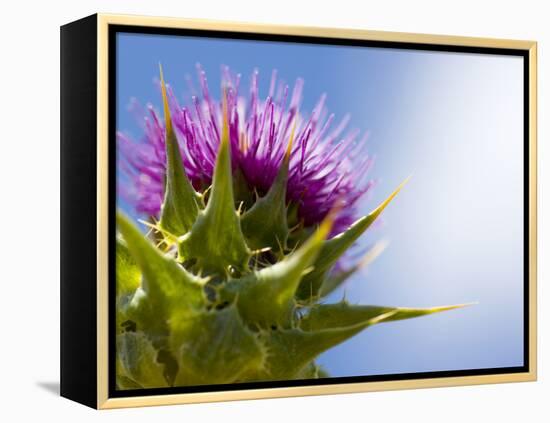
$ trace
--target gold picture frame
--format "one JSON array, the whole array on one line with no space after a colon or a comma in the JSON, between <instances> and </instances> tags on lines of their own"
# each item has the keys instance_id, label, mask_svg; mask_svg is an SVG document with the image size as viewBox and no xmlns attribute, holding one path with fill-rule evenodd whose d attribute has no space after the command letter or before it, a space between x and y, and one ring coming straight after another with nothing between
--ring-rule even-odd
<instances>
[{"instance_id":1,"label":"gold picture frame","mask_svg":"<svg viewBox=\"0 0 550 423\"><path fill-rule=\"evenodd\" d=\"M363 30L256 24L190 19L96 14L89 25L92 39L95 35L96 92L95 143L96 167L94 178L97 190L93 193L96 206L94 218L97 238L94 267L96 280L94 304L96 308L93 318L96 324L94 337L97 350L93 366L96 371L95 402L90 391L74 382L64 384L63 378L71 379L70 373L76 371L68 364L62 379L62 395L99 409L206 402L361 392L529 381L535 381L537 377L537 276L537 43L533 41L524 41L456 36L373 31ZM133 26L155 28L179 28L240 33L277 35L417 44L520 50L524 52L528 65L528 120L525 124L528 131L529 170L528 217L529 256L528 261L528 347L528 371L513 373L442 377L304 386L298 386L153 395L109 397L109 210L110 205L109 188L109 135L112 128L109 121L109 108L113 106L109 101L109 62L113 57L109 49L109 26ZM69 338L73 333L70 329L65 329L62 315L62 329L67 335L67 343L72 342ZM69 320L71 311L64 308L62 299L62 311ZM73 390L86 390L86 394L79 395L73 394ZM68 109L62 119L68 120L70 113ZM62 357L70 354L62 349ZM67 293L67 302L72 297ZM71 76L67 69L65 75Z\"/></svg>"}]
</instances>

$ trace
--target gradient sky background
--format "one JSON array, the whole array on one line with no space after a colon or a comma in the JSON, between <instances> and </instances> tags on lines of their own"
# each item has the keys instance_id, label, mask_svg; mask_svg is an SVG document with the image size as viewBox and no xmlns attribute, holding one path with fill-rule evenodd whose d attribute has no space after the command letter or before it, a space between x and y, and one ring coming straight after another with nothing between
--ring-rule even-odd
<instances>
[{"instance_id":1,"label":"gradient sky background","mask_svg":"<svg viewBox=\"0 0 550 423\"><path fill-rule=\"evenodd\" d=\"M260 70L260 94L266 96L272 69L277 68L279 77L293 84L297 76L306 79L302 112L309 112L323 91L328 94L327 107L339 117L351 112L350 126L370 131L369 151L377 157L370 175L380 181L371 197L364 202L360 212L368 213L410 174L414 177L384 213L383 223L363 237L360 245L368 245L381 238L391 241L388 248L368 269L350 279L345 289L349 302L397 306L430 306L478 302L470 307L427 317L378 325L324 354L319 361L334 376L346 376L519 366L523 364L523 64L520 57L355 47L349 47L133 34L119 34L117 56L117 128L139 138L140 130L127 108L131 96L160 108L160 94L154 82L161 61L166 79L180 96L189 95L185 75L196 76L195 65L199 61L207 73L210 89L219 98L220 67L223 63L243 75L242 94L247 95L249 76L255 67ZM338 300L344 295L341 290L331 299Z\"/></svg>"}]
</instances>

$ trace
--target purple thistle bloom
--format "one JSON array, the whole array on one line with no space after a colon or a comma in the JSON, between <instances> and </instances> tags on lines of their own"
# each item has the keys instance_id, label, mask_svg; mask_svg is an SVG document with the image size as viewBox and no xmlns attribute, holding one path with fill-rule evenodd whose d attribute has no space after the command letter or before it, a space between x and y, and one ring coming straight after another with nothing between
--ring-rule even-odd
<instances>
[{"instance_id":1,"label":"purple thistle bloom","mask_svg":"<svg viewBox=\"0 0 550 423\"><path fill-rule=\"evenodd\" d=\"M233 75L227 66L222 71L222 82L227 101L232 163L234 172L240 171L250 190L262 195L266 193L272 184L282 162L293 125L297 125L291 155L287 188L287 202L298 206L298 217L306 227L314 226L322 220L338 201L343 205L333 227L333 235L343 231L354 221L356 203L375 184L365 176L373 161L365 152L366 136L357 142L358 130L343 134L349 120L347 116L333 128L334 114L328 115L325 106L326 95L322 95L311 113L307 116L300 112L304 80L297 79L291 94L288 85L277 82L277 73L273 71L268 95L264 101L260 99L258 87L258 71L252 74L248 100L239 93L240 75ZM124 175L118 188L120 193L141 213L158 218L161 209L166 161L164 141L165 137L164 124L151 105L144 112L134 100L130 108L138 115L144 134L142 140L135 141L118 132L119 166ZM170 88L168 92L173 123L187 175L196 189L202 191L210 185L213 173L220 136L222 119L221 101L215 101L211 96L204 71L197 65L201 96L194 96L186 105L180 105Z\"/></svg>"}]
</instances>

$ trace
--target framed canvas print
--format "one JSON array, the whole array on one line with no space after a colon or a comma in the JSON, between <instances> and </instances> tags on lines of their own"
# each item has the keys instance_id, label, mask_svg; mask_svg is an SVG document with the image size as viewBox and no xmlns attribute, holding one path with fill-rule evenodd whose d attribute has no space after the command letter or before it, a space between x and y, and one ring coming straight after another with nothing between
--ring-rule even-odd
<instances>
[{"instance_id":1,"label":"framed canvas print","mask_svg":"<svg viewBox=\"0 0 550 423\"><path fill-rule=\"evenodd\" d=\"M61 27L61 395L95 408L104 408L536 380L536 42L318 28L269 26L163 18L94 15Z\"/></svg>"}]
</instances>

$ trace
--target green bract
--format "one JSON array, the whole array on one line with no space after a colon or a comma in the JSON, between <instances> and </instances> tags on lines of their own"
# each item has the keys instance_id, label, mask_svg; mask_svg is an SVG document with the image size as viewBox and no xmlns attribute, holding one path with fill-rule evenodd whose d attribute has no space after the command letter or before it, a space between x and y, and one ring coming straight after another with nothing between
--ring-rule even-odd
<instances>
[{"instance_id":1,"label":"green bract","mask_svg":"<svg viewBox=\"0 0 550 423\"><path fill-rule=\"evenodd\" d=\"M116 380L118 389L147 388L269 380L282 380L327 377L314 360L320 354L374 324L421 316L458 307L454 306L420 309L351 305L344 301L336 304L319 304L320 300L338 287L349 273L334 277L330 271L345 252L372 223L399 191L400 187L369 215L359 219L344 233L327 240L335 213L331 213L314 231L291 240L285 200L290 146L272 188L242 214L235 202L226 114L211 188L204 193L197 193L186 176L172 124L163 80L162 82L166 129L167 172L161 218L155 228L159 236L154 241L146 236L121 213L117 213L116 278L117 287Z\"/></svg>"}]
</instances>

